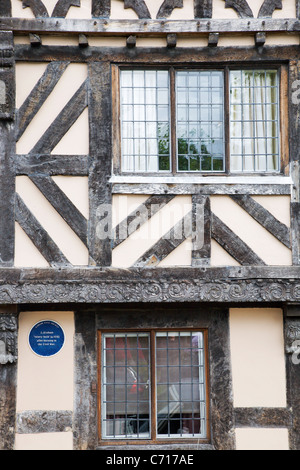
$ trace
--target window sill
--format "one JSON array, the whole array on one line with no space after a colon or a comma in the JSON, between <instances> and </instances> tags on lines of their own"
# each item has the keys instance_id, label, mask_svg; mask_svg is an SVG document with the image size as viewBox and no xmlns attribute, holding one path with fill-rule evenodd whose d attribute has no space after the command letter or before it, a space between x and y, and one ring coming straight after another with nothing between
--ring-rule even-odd
<instances>
[{"instance_id":1,"label":"window sill","mask_svg":"<svg viewBox=\"0 0 300 470\"><path fill-rule=\"evenodd\" d=\"M293 183L291 176L284 176L280 174L276 175L244 175L238 174L229 176L221 174L217 176L206 175L188 176L190 175L167 176L158 176L122 175L115 175L111 177L109 182L113 184L185 184L235 184L244 185L254 184L285 185Z\"/></svg>"},{"instance_id":2,"label":"window sill","mask_svg":"<svg viewBox=\"0 0 300 470\"><path fill-rule=\"evenodd\" d=\"M170 451L176 451L180 450L185 451L209 451L215 450L214 446L210 444L199 443L191 444L177 443L179 444L157 444L135 445L118 445L100 446L95 450L110 451L151 451L155 452L159 450Z\"/></svg>"}]
</instances>

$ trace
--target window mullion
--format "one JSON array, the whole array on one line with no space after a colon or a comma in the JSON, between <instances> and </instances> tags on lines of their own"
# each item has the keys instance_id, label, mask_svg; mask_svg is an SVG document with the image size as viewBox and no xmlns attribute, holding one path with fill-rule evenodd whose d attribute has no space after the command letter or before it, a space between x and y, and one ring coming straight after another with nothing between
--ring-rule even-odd
<instances>
[{"instance_id":1,"label":"window mullion","mask_svg":"<svg viewBox=\"0 0 300 470\"><path fill-rule=\"evenodd\" d=\"M225 146L225 172L230 174L230 111L231 113L230 104L230 76L229 67L225 67L224 74L224 111L224 124L225 140L224 138Z\"/></svg>"},{"instance_id":2,"label":"window mullion","mask_svg":"<svg viewBox=\"0 0 300 470\"><path fill-rule=\"evenodd\" d=\"M151 416L151 440L156 442L157 434L157 410L156 387L156 336L154 331L151 331L150 336L150 376L151 398L150 408Z\"/></svg>"},{"instance_id":3,"label":"window mullion","mask_svg":"<svg viewBox=\"0 0 300 470\"><path fill-rule=\"evenodd\" d=\"M171 169L173 174L176 175L177 171L177 139L176 130L177 126L176 113L176 74L175 69L171 66L170 73L170 135L171 157Z\"/></svg>"}]
</instances>

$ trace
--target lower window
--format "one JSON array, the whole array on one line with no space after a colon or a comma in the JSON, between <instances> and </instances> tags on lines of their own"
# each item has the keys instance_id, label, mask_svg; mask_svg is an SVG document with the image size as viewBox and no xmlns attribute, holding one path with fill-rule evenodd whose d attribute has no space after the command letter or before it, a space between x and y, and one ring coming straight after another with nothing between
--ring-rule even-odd
<instances>
[{"instance_id":1,"label":"lower window","mask_svg":"<svg viewBox=\"0 0 300 470\"><path fill-rule=\"evenodd\" d=\"M207 331L169 331L109 332L99 332L101 361L100 373L101 389L100 432L102 440L145 440L150 441L177 439L204 439L208 438L207 367Z\"/></svg>"}]
</instances>

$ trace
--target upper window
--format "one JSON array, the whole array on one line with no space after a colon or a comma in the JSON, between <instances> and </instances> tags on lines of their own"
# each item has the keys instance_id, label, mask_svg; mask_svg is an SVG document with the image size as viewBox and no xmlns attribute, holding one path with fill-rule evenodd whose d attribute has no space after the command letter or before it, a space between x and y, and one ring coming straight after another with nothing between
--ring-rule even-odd
<instances>
[{"instance_id":1,"label":"upper window","mask_svg":"<svg viewBox=\"0 0 300 470\"><path fill-rule=\"evenodd\" d=\"M279 75L277 70L215 70L144 69L121 70L120 93L121 123L122 173L178 173L182 172L211 173L237 172L254 173L272 173L280 171L279 118Z\"/></svg>"}]
</instances>

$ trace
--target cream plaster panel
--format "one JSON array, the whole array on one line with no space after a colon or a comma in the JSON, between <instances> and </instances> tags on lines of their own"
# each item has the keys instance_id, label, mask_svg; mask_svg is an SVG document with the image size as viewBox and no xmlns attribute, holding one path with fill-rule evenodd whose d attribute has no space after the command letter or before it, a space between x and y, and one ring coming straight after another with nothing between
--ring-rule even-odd
<instances>
[{"instance_id":1,"label":"cream plaster panel","mask_svg":"<svg viewBox=\"0 0 300 470\"><path fill-rule=\"evenodd\" d=\"M149 249L165 234L191 210L192 205L190 196L178 196L151 218L148 222L144 224L125 241L123 243L113 250L112 265L116 267L129 267L133 265L137 259Z\"/></svg>"},{"instance_id":2,"label":"cream plaster panel","mask_svg":"<svg viewBox=\"0 0 300 470\"><path fill-rule=\"evenodd\" d=\"M249 46L254 47L255 43L254 39L254 35L244 36L246 35L220 35L219 41L218 43L218 47L234 47L234 46L238 47L242 46L246 47Z\"/></svg>"},{"instance_id":3,"label":"cream plaster panel","mask_svg":"<svg viewBox=\"0 0 300 470\"><path fill-rule=\"evenodd\" d=\"M13 17L22 18L29 18L27 19L35 18L30 8L23 9L22 4L22 0L12 0L11 5L12 3L12 15Z\"/></svg>"},{"instance_id":4,"label":"cream plaster panel","mask_svg":"<svg viewBox=\"0 0 300 470\"><path fill-rule=\"evenodd\" d=\"M77 208L83 215L87 220L89 217L89 192L88 177L61 176L53 176L52 178L55 182L62 190L74 204Z\"/></svg>"},{"instance_id":5,"label":"cream plaster panel","mask_svg":"<svg viewBox=\"0 0 300 470\"><path fill-rule=\"evenodd\" d=\"M236 442L237 450L240 451L254 450L255 451L285 451L289 450L289 438L288 429L282 428L236 428Z\"/></svg>"},{"instance_id":6,"label":"cream plaster panel","mask_svg":"<svg viewBox=\"0 0 300 470\"><path fill-rule=\"evenodd\" d=\"M237 19L238 17L237 12L233 9L231 8L225 9L225 1L223 0L213 0L213 12L212 17L216 19Z\"/></svg>"},{"instance_id":7,"label":"cream plaster panel","mask_svg":"<svg viewBox=\"0 0 300 470\"><path fill-rule=\"evenodd\" d=\"M240 266L240 264L223 249L216 241L212 239L211 242L211 266Z\"/></svg>"},{"instance_id":8,"label":"cream plaster panel","mask_svg":"<svg viewBox=\"0 0 300 470\"><path fill-rule=\"evenodd\" d=\"M230 309L230 337L232 366L234 407L286 407L286 377L283 326L283 313L281 309Z\"/></svg>"},{"instance_id":9,"label":"cream plaster panel","mask_svg":"<svg viewBox=\"0 0 300 470\"><path fill-rule=\"evenodd\" d=\"M187 266L191 266L192 262L192 239L188 238L180 245L169 255L163 260L159 263L158 267L164 267Z\"/></svg>"},{"instance_id":10,"label":"cream plaster panel","mask_svg":"<svg viewBox=\"0 0 300 470\"><path fill-rule=\"evenodd\" d=\"M89 45L95 47L126 47L126 38L122 37L99 37L89 36L88 39Z\"/></svg>"},{"instance_id":11,"label":"cream plaster panel","mask_svg":"<svg viewBox=\"0 0 300 470\"><path fill-rule=\"evenodd\" d=\"M29 45L30 43L29 35L27 36L20 36L22 35L18 36L14 35L14 43L15 45L20 44L24 44Z\"/></svg>"},{"instance_id":12,"label":"cream plaster panel","mask_svg":"<svg viewBox=\"0 0 300 470\"><path fill-rule=\"evenodd\" d=\"M270 33L266 35L266 41L265 45L268 46L275 45L279 46L284 45L282 46L295 45L299 45L299 35L297 34L270 34Z\"/></svg>"},{"instance_id":13,"label":"cream plaster panel","mask_svg":"<svg viewBox=\"0 0 300 470\"><path fill-rule=\"evenodd\" d=\"M45 229L53 240L73 265L88 265L88 251L86 247L68 225L60 216L29 178L25 176L20 176L16 178L16 190L30 210L40 223Z\"/></svg>"},{"instance_id":14,"label":"cream plaster panel","mask_svg":"<svg viewBox=\"0 0 300 470\"><path fill-rule=\"evenodd\" d=\"M63 137L58 144L51 153L53 155L89 155L89 123L88 108L86 108L69 130Z\"/></svg>"},{"instance_id":15,"label":"cream plaster panel","mask_svg":"<svg viewBox=\"0 0 300 470\"><path fill-rule=\"evenodd\" d=\"M91 0L81 0L81 4L80 8L78 7L71 7L68 12L66 16L67 19L90 19L91 17L91 13L92 9L91 4Z\"/></svg>"},{"instance_id":16,"label":"cream plaster panel","mask_svg":"<svg viewBox=\"0 0 300 470\"><path fill-rule=\"evenodd\" d=\"M16 434L15 441L15 450L18 451L73 451L73 432L65 432L63 433L53 433L31 434Z\"/></svg>"},{"instance_id":17,"label":"cream plaster panel","mask_svg":"<svg viewBox=\"0 0 300 470\"><path fill-rule=\"evenodd\" d=\"M15 225L15 259L14 263L15 267L32 267L45 268L49 267L49 263L46 260L41 254L19 225L17 222Z\"/></svg>"},{"instance_id":18,"label":"cream plaster panel","mask_svg":"<svg viewBox=\"0 0 300 470\"><path fill-rule=\"evenodd\" d=\"M292 265L292 252L287 248L268 232L241 208L227 196L211 196L211 204L212 212L216 215L239 237L268 265ZM276 205L276 196L274 196L274 201Z\"/></svg>"},{"instance_id":19,"label":"cream plaster panel","mask_svg":"<svg viewBox=\"0 0 300 470\"><path fill-rule=\"evenodd\" d=\"M62 46L78 46L79 42L79 40L78 35L73 37L71 36L64 37L60 36L56 36L42 35L40 36L42 43L42 45L57 46L61 45Z\"/></svg>"},{"instance_id":20,"label":"cream plaster panel","mask_svg":"<svg viewBox=\"0 0 300 470\"><path fill-rule=\"evenodd\" d=\"M74 347L73 343L74 335L74 316L73 312L59 312L51 311L49 312L22 312L19 317L19 333L18 344L19 352L17 386L17 412L32 410L73 410L74 364ZM47 358L40 357L33 353L29 346L28 337L31 329L38 321L49 320L56 321L63 328L65 335L65 345L57 355Z\"/></svg>"},{"instance_id":21,"label":"cream plaster panel","mask_svg":"<svg viewBox=\"0 0 300 470\"><path fill-rule=\"evenodd\" d=\"M70 64L54 89L44 104L31 122L23 135L17 144L17 154L27 154L32 149L64 107L80 87L87 77L87 66L84 64ZM38 73L35 69L37 66L40 74L38 79L33 84L31 90L43 73L39 63L36 65L31 63L23 64L16 77L17 97L18 107L20 106L21 98L24 98L24 92L19 91L29 79L32 85L32 73ZM77 141L79 141L82 135L79 135ZM86 142L87 136L83 136ZM86 126L84 126L84 131L86 130ZM22 95L18 98L19 93ZM28 92L25 99L29 94Z\"/></svg>"}]
</instances>

